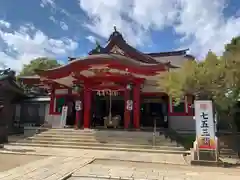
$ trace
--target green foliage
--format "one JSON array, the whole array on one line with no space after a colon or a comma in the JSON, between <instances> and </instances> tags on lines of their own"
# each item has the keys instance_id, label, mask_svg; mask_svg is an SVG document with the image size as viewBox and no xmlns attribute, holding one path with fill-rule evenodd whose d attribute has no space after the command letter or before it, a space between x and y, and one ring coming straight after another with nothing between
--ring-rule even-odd
<instances>
[{"instance_id":1,"label":"green foliage","mask_svg":"<svg viewBox=\"0 0 240 180\"><path fill-rule=\"evenodd\" d=\"M24 66L22 70L19 75L22 76L34 75L36 73L34 72L36 69L40 69L44 70L54 68L60 66L60 65L56 60L43 57L39 58L37 58L32 60L29 64L25 65Z\"/></svg>"},{"instance_id":2,"label":"green foliage","mask_svg":"<svg viewBox=\"0 0 240 180\"><path fill-rule=\"evenodd\" d=\"M161 88L176 100L178 103L182 97L187 93L195 95L199 99L212 99L217 109L224 111L231 112L234 106L239 99L240 89L240 37L232 39L231 43L226 45L226 49L221 57L217 57L213 52L209 51L209 52L204 60L199 62L193 61L188 61L179 69L161 74L158 83Z\"/></svg>"},{"instance_id":3,"label":"green foliage","mask_svg":"<svg viewBox=\"0 0 240 180\"><path fill-rule=\"evenodd\" d=\"M238 51L239 53L240 49L240 36L233 38L230 43L225 45L225 51L228 52L234 53Z\"/></svg>"}]
</instances>

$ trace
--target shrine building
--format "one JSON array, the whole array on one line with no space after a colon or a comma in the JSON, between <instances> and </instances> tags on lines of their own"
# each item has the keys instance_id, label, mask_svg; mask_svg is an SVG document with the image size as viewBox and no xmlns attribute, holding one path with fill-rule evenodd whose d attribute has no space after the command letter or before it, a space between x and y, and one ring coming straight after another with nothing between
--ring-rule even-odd
<instances>
[{"instance_id":1,"label":"shrine building","mask_svg":"<svg viewBox=\"0 0 240 180\"><path fill-rule=\"evenodd\" d=\"M143 129L150 129L155 126L158 128L172 128L176 130L195 130L195 123L193 119L193 111L192 107L193 99L191 96L186 96L179 105L174 105L173 101L161 88L157 83L159 73L171 70L177 70L185 61L194 60L192 56L187 54L187 50L155 53L143 53L128 44L121 34L115 28L113 33L110 36L106 45L102 46L98 44L95 49L91 50L86 57L74 58L69 58L68 63L57 68L45 70L36 70L36 76L24 76L20 78L23 83L33 86L38 86L48 89L50 97L49 110L46 119L53 127L58 128L62 126L63 107L68 107L67 112L65 125L68 127L85 128L92 128Z\"/></svg>"}]
</instances>

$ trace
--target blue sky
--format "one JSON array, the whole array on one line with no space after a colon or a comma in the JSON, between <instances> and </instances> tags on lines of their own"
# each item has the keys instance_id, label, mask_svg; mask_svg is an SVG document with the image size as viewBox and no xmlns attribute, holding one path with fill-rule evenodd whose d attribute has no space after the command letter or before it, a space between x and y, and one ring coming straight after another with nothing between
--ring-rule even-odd
<instances>
[{"instance_id":1,"label":"blue sky","mask_svg":"<svg viewBox=\"0 0 240 180\"><path fill-rule=\"evenodd\" d=\"M22 1L10 0L0 0L0 66L10 67L16 70L19 70L32 59L37 57L44 56L53 57L66 63L67 56L83 56L95 46L96 39L104 45L114 26L122 33L129 44L144 52L158 52L189 48L189 52L200 59L204 57L209 49L220 55L223 50L224 44L230 41L232 37L240 35L240 0L131 0L26 0Z\"/></svg>"}]
</instances>

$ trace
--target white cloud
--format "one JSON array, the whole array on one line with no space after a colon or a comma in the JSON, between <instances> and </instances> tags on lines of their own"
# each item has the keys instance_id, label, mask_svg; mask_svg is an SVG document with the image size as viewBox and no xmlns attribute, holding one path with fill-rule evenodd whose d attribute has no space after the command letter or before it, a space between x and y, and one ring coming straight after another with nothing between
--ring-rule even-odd
<instances>
[{"instance_id":1,"label":"white cloud","mask_svg":"<svg viewBox=\"0 0 240 180\"><path fill-rule=\"evenodd\" d=\"M227 6L226 1L224 0L166 0L113 0L109 1L103 0L78 0L80 8L86 13L91 20L91 23L86 23L85 26L92 32L102 37L107 38L112 31L115 24L119 30L124 34L129 42L133 45L145 45L151 37L150 31L155 30L160 31L167 27L172 27L175 32L183 37L179 41L182 47L189 47L195 56L202 57L206 54L209 49L219 54L223 51L224 45L226 42L230 41L232 37L240 35L240 17L224 17L224 10Z\"/></svg>"},{"instance_id":2,"label":"white cloud","mask_svg":"<svg viewBox=\"0 0 240 180\"><path fill-rule=\"evenodd\" d=\"M201 57L206 54L209 49L219 54L224 50L224 45L232 39L232 37L240 35L240 18L231 17L226 20L223 13L224 8L226 8L225 0L214 0L210 1L206 0L197 0L193 1L181 0L181 4L182 10L179 17L179 24L174 26L176 32L183 35L186 39L191 41L191 37L193 37L193 41L189 44L191 48L193 53Z\"/></svg>"},{"instance_id":3,"label":"white cloud","mask_svg":"<svg viewBox=\"0 0 240 180\"><path fill-rule=\"evenodd\" d=\"M54 16L50 16L49 19L50 20L54 23L55 23L56 25L57 21Z\"/></svg>"},{"instance_id":4,"label":"white cloud","mask_svg":"<svg viewBox=\"0 0 240 180\"><path fill-rule=\"evenodd\" d=\"M20 26L19 30L9 32L0 29L0 43L1 41L7 46L0 46L0 64L4 65L18 71L23 67L23 65L28 63L31 59L39 57L52 57L56 58L58 56L64 56L75 50L78 46L78 43L70 39L66 38L54 39L50 38L45 34L41 31L37 29L32 25Z\"/></svg>"},{"instance_id":5,"label":"white cloud","mask_svg":"<svg viewBox=\"0 0 240 180\"><path fill-rule=\"evenodd\" d=\"M118 30L122 32L125 37L134 45L138 45L143 43L145 39L141 38L145 33L144 29L137 24L133 24L123 19L121 15L124 13L128 13L127 11L129 7L127 6L130 5L130 1L126 0L110 0L112 1L98 0L99 1L90 0L84 1L86 0L79 1L80 6L87 14L92 20L92 23L88 23L84 25L92 32L97 34L101 36L101 37L108 38L110 33L113 31L113 25L117 26Z\"/></svg>"},{"instance_id":6,"label":"white cloud","mask_svg":"<svg viewBox=\"0 0 240 180\"><path fill-rule=\"evenodd\" d=\"M55 0L41 0L40 5L43 9L45 7L48 6L52 6L50 7L55 8Z\"/></svg>"},{"instance_id":7,"label":"white cloud","mask_svg":"<svg viewBox=\"0 0 240 180\"><path fill-rule=\"evenodd\" d=\"M0 27L10 28L11 24L9 22L2 20L0 20Z\"/></svg>"},{"instance_id":8,"label":"white cloud","mask_svg":"<svg viewBox=\"0 0 240 180\"><path fill-rule=\"evenodd\" d=\"M61 21L60 22L60 26L63 30L67 31L65 30L68 30L68 26L65 22Z\"/></svg>"},{"instance_id":9,"label":"white cloud","mask_svg":"<svg viewBox=\"0 0 240 180\"><path fill-rule=\"evenodd\" d=\"M90 42L95 44L96 42L96 38L93 36L90 35L85 38L90 41Z\"/></svg>"},{"instance_id":10,"label":"white cloud","mask_svg":"<svg viewBox=\"0 0 240 180\"><path fill-rule=\"evenodd\" d=\"M50 20L55 24L59 25L60 26L62 30L67 31L69 28L67 24L63 21L58 21L54 16L50 16L49 19Z\"/></svg>"}]
</instances>

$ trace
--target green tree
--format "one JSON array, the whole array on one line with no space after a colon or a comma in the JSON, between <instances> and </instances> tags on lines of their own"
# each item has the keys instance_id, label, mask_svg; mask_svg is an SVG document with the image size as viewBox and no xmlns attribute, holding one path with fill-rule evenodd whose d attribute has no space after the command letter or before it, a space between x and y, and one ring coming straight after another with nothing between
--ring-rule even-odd
<instances>
[{"instance_id":1,"label":"green tree","mask_svg":"<svg viewBox=\"0 0 240 180\"><path fill-rule=\"evenodd\" d=\"M161 74L158 84L171 96L175 99L177 104L185 94L192 94L199 98L204 99L214 99L215 95L219 88L219 86L222 86L222 73L224 68L222 63L216 55L210 51L207 56L205 60L200 62L194 61L186 61L182 67L178 69Z\"/></svg>"},{"instance_id":2,"label":"green tree","mask_svg":"<svg viewBox=\"0 0 240 180\"><path fill-rule=\"evenodd\" d=\"M40 57L42 58L37 58L32 60L29 64L25 65L24 66L22 70L19 75L22 76L34 75L35 73L34 69L44 69L42 70L54 68L59 66L61 65L57 62L58 61L54 59L50 59L45 57Z\"/></svg>"},{"instance_id":3,"label":"green tree","mask_svg":"<svg viewBox=\"0 0 240 180\"><path fill-rule=\"evenodd\" d=\"M233 38L230 44L225 45L226 49L222 56L218 57L212 52L210 50L209 52L204 60L199 62L193 61L187 61L181 68L174 71L167 72L160 75L159 81L158 83L160 87L172 97L176 99L176 104L187 93L195 95L195 98L200 99L208 99L213 100L214 105L218 112L222 112L226 115L225 119L228 119L231 126L233 128L233 121L234 108L239 98L240 88L240 54L238 50L240 46L239 42L239 38Z\"/></svg>"},{"instance_id":4,"label":"green tree","mask_svg":"<svg viewBox=\"0 0 240 180\"><path fill-rule=\"evenodd\" d=\"M239 53L240 49L240 36L233 38L230 43L226 44L225 47L225 52L229 52L236 53L238 51Z\"/></svg>"}]
</instances>

